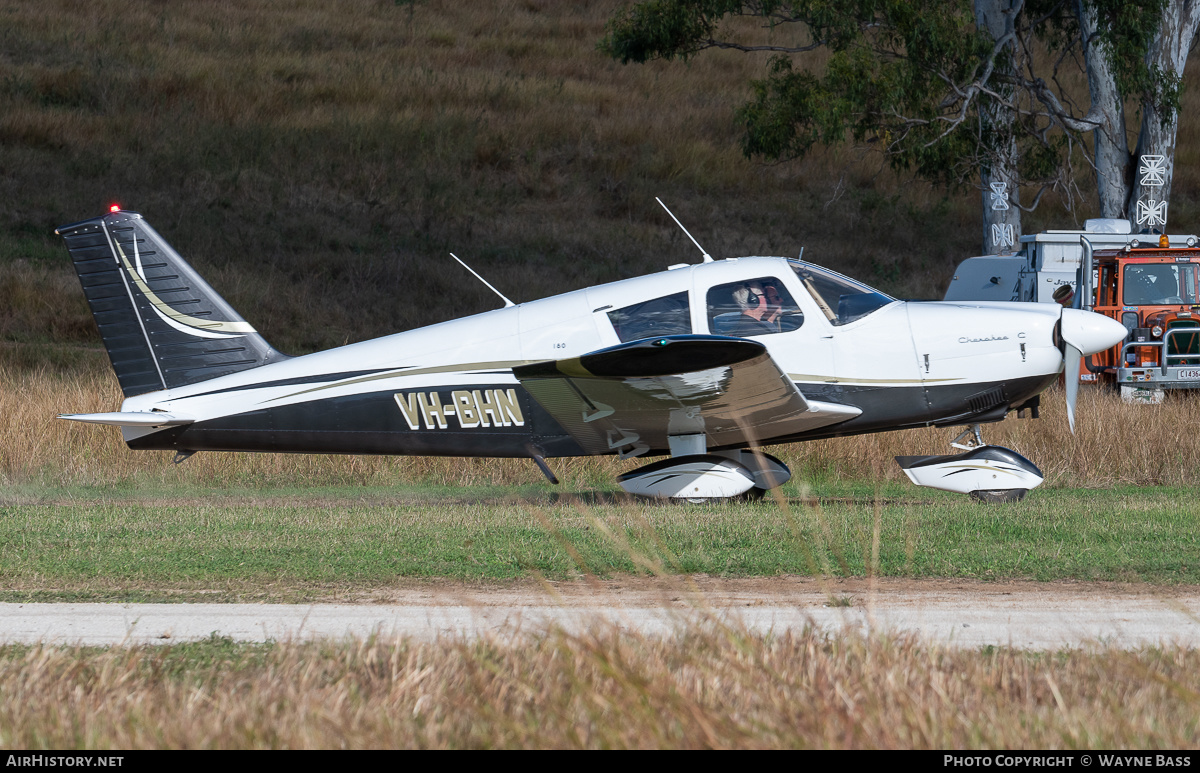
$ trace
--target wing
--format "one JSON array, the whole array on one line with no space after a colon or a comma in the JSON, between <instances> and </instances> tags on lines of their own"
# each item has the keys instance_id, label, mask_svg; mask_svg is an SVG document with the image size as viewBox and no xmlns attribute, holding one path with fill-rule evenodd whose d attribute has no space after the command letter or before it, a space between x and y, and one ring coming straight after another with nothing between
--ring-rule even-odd
<instances>
[{"instance_id":1,"label":"wing","mask_svg":"<svg viewBox=\"0 0 1200 773\"><path fill-rule=\"evenodd\" d=\"M806 399L760 343L746 339L703 335L678 335L635 341L565 360L543 362L514 368L514 373L532 397L556 419L589 454L620 452L625 457L668 448L668 436L705 434L709 448L746 444L753 445L853 418L861 413L858 408Z\"/></svg>"}]
</instances>

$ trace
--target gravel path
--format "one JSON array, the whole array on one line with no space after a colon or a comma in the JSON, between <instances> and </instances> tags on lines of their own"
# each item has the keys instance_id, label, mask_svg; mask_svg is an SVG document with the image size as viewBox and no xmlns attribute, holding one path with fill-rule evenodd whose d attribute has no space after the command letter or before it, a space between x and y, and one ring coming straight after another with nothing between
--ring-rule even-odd
<instances>
[{"instance_id":1,"label":"gravel path","mask_svg":"<svg viewBox=\"0 0 1200 773\"><path fill-rule=\"evenodd\" d=\"M90 645L168 643L220 635L244 641L401 635L430 640L438 636L510 635L537 631L552 623L577 631L601 620L646 633L667 633L686 622L707 615L757 631L792 629L813 625L829 631L849 627L862 630L915 633L932 642L968 647L1000 644L1040 650L1106 644L1127 648L1164 643L1200 644L1200 588L1067 583L984 583L965 581L835 580L789 577L735 580L698 577L663 580L634 578L575 582L472 587L446 582L414 585L346 603L284 604L106 604L96 603L0 604L0 641Z\"/></svg>"}]
</instances>

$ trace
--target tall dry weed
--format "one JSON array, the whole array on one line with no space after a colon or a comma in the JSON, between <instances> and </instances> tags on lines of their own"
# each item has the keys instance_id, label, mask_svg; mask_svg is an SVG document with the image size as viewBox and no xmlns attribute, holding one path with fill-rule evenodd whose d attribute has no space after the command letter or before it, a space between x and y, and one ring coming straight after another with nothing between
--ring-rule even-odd
<instances>
[{"instance_id":1,"label":"tall dry weed","mask_svg":"<svg viewBox=\"0 0 1200 773\"><path fill-rule=\"evenodd\" d=\"M1198 742L1200 652L1183 646L1128 652L1104 649L1063 652L1052 656L1008 650L964 651L920 643L917 639L800 633L760 636L714 621L692 625L666 637L641 636L611 626L575 634L555 629L471 640L445 639L430 643L376 639L344 642L294 643L237 648L221 641L159 648L119 648L97 651L41 646L0 650L0 747L29 749L258 748L838 748L960 749L1193 748Z\"/></svg>"}]
</instances>

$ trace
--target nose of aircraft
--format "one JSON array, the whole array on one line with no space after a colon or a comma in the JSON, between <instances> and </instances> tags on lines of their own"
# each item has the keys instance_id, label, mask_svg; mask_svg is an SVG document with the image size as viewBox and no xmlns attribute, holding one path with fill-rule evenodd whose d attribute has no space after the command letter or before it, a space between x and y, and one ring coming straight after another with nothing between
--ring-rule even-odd
<instances>
[{"instance_id":1,"label":"nose of aircraft","mask_svg":"<svg viewBox=\"0 0 1200 773\"><path fill-rule=\"evenodd\" d=\"M1061 315L1061 333L1064 340L1085 355L1095 354L1113 346L1125 338L1129 331L1119 322L1103 315L1076 309L1064 308Z\"/></svg>"}]
</instances>

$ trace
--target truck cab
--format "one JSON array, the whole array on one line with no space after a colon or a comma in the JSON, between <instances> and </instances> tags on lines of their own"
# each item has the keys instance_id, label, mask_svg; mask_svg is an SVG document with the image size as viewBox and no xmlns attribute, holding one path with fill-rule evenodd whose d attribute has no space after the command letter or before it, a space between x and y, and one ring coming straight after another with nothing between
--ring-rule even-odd
<instances>
[{"instance_id":1,"label":"truck cab","mask_svg":"<svg viewBox=\"0 0 1200 773\"><path fill-rule=\"evenodd\" d=\"M1130 333L1124 341L1111 349L1092 356L1087 363L1089 372L1095 380L1119 387L1125 399L1159 403L1165 390L1200 388L1200 249L1192 236L1185 246L1176 247L1164 236L1148 244L1135 240L1119 250L1095 250L1091 256L1095 290L1084 297L1084 307L1121 322Z\"/></svg>"}]
</instances>

